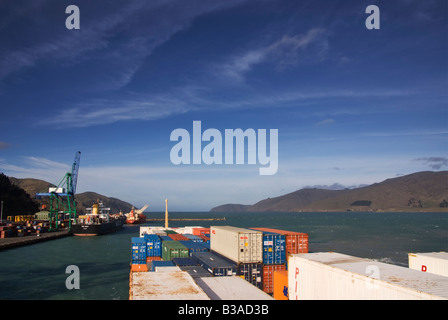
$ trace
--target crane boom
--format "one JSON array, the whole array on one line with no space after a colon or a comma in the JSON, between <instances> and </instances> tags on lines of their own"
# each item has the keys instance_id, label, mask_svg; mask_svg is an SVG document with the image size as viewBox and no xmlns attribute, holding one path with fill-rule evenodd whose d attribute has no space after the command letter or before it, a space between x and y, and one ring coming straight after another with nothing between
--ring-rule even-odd
<instances>
[{"instance_id":1,"label":"crane boom","mask_svg":"<svg viewBox=\"0 0 448 320\"><path fill-rule=\"evenodd\" d=\"M73 196L76 192L76 190L78 174L80 159L81 152L79 151L77 151L75 155L74 164L73 162L71 176L71 181L69 193L71 193Z\"/></svg>"},{"instance_id":2,"label":"crane boom","mask_svg":"<svg viewBox=\"0 0 448 320\"><path fill-rule=\"evenodd\" d=\"M150 206L147 204L146 205L141 208L141 209L135 211L138 213L143 213L145 209L146 209Z\"/></svg>"}]
</instances>

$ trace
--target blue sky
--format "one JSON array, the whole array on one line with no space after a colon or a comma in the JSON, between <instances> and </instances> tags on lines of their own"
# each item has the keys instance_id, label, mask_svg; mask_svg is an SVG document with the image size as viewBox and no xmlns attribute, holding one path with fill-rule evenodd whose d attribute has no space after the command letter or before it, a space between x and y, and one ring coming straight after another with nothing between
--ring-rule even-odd
<instances>
[{"instance_id":1,"label":"blue sky","mask_svg":"<svg viewBox=\"0 0 448 320\"><path fill-rule=\"evenodd\" d=\"M207 210L224 203L252 204L264 198L277 196L309 186L339 186L350 187L378 182L397 176L425 170L448 170L448 65L448 4L446 0L342 1L245 0L205 1L156 1L8 0L0 2L0 171L10 176L36 178L57 183L71 167L76 151L82 151L77 192L93 191L127 201L139 206L149 203L152 211L164 210L164 198L169 198L169 209L175 211ZM224 129L278 129L278 170L275 175L259 176L259 165L174 165L170 160L170 150L176 143L169 140L172 130L183 128L191 133L194 120L201 121L202 129L215 128L224 134ZM380 10L380 30L368 30L365 25L367 5L376 4ZM80 11L80 30L65 28L66 6L76 4Z\"/></svg>"}]
</instances>

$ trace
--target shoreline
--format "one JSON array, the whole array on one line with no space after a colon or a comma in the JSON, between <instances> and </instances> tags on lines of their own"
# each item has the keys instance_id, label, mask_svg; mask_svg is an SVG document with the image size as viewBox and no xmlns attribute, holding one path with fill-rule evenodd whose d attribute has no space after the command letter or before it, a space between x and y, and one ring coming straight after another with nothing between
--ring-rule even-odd
<instances>
[{"instance_id":1,"label":"shoreline","mask_svg":"<svg viewBox=\"0 0 448 320\"><path fill-rule=\"evenodd\" d=\"M62 231L55 231L51 232L43 233L38 236L34 234L21 237L16 236L8 238L0 239L0 251L12 248L19 247L51 240L57 239L72 235L70 231L64 230Z\"/></svg>"}]
</instances>

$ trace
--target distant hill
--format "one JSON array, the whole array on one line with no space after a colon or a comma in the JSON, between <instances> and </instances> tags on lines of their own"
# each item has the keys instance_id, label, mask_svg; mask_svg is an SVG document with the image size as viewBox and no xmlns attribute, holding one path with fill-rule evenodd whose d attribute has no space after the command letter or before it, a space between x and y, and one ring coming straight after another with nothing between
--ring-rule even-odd
<instances>
[{"instance_id":1,"label":"distant hill","mask_svg":"<svg viewBox=\"0 0 448 320\"><path fill-rule=\"evenodd\" d=\"M220 212L231 211L236 208L240 211L258 212L303 211L430 211L434 210L441 211L448 211L448 171L435 172L425 171L386 180L382 182L359 188L339 190L314 189L306 188L281 196L262 200L252 205L239 205L235 204L218 206L209 211L213 212Z\"/></svg>"},{"instance_id":2,"label":"distant hill","mask_svg":"<svg viewBox=\"0 0 448 320\"><path fill-rule=\"evenodd\" d=\"M77 193L75 196L76 204L77 208L77 212L84 213L86 208L91 206L95 201L100 200L104 203L105 206L111 208L111 213L117 213L121 210L125 213L129 212L132 208L132 204L129 203L116 198L110 197L93 192L85 192L83 193ZM49 187L53 185L48 182L42 180L29 178L22 179L18 179L13 177L8 177L12 184L23 189L34 199L35 194L39 192L47 192ZM33 200L40 205L48 203L48 199L43 198L42 200Z\"/></svg>"},{"instance_id":3,"label":"distant hill","mask_svg":"<svg viewBox=\"0 0 448 320\"><path fill-rule=\"evenodd\" d=\"M0 172L0 199L3 203L3 214L2 219L7 219L8 216L12 216L18 214L23 215L27 215L34 214L38 209L38 205L26 191L19 187L13 184L7 176Z\"/></svg>"}]
</instances>

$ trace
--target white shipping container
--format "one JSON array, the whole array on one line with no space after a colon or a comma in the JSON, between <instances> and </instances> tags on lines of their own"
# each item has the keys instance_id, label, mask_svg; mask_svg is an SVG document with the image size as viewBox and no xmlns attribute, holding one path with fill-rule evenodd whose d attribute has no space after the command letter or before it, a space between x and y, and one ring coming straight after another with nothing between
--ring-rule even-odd
<instances>
[{"instance_id":1,"label":"white shipping container","mask_svg":"<svg viewBox=\"0 0 448 320\"><path fill-rule=\"evenodd\" d=\"M211 226L210 231L210 249L237 263L261 263L263 260L263 249L262 245L263 241L263 236L262 232L253 230L228 226Z\"/></svg>"},{"instance_id":2,"label":"white shipping container","mask_svg":"<svg viewBox=\"0 0 448 320\"><path fill-rule=\"evenodd\" d=\"M304 299L348 299L371 300L384 300L439 299L448 299L448 278L433 274L425 273L394 265L332 252L319 252L321 253L292 254L289 259L288 272L289 300Z\"/></svg>"},{"instance_id":3,"label":"white shipping container","mask_svg":"<svg viewBox=\"0 0 448 320\"><path fill-rule=\"evenodd\" d=\"M140 233L140 237L143 237L144 234L155 234L159 235L161 233L165 235L167 234L162 230L166 230L165 229L164 227L156 226L145 226L147 227L141 226L139 231Z\"/></svg>"},{"instance_id":4,"label":"white shipping container","mask_svg":"<svg viewBox=\"0 0 448 320\"><path fill-rule=\"evenodd\" d=\"M192 277L187 272L179 271L174 272L135 272L131 273L130 286L130 300L211 300L204 292L194 281Z\"/></svg>"},{"instance_id":5,"label":"white shipping container","mask_svg":"<svg viewBox=\"0 0 448 320\"><path fill-rule=\"evenodd\" d=\"M436 274L443 276L448 277L448 252L432 252L428 253L408 253L409 268L420 271Z\"/></svg>"},{"instance_id":6,"label":"white shipping container","mask_svg":"<svg viewBox=\"0 0 448 320\"><path fill-rule=\"evenodd\" d=\"M275 300L270 295L259 289L240 277L236 276L231 276L229 277L200 277L196 279L196 282L210 298L212 300Z\"/></svg>"}]
</instances>

